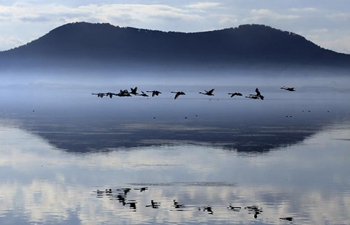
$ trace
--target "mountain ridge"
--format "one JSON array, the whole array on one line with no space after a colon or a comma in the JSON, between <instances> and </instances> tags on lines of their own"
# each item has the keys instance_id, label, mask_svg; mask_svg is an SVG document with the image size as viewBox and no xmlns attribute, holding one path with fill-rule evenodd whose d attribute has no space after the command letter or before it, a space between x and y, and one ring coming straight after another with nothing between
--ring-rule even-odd
<instances>
[{"instance_id":1,"label":"mountain ridge","mask_svg":"<svg viewBox=\"0 0 350 225\"><path fill-rule=\"evenodd\" d=\"M52 30L38 39L16 48L0 52L0 66L8 70L25 69L39 70L43 67L47 70L54 70L58 67L65 67L69 69L99 68L132 69L136 66L141 67L156 66L185 67L221 66L227 68L261 68L277 66L283 68L316 67L329 67L350 68L350 55L339 53L325 49L313 43L302 36L286 31L282 31L268 26L255 24L249 25L241 25L235 28L227 28L219 30L187 33L182 32L150 30L128 27L120 27L105 23L94 23L78 22L63 25Z\"/></svg>"}]
</instances>

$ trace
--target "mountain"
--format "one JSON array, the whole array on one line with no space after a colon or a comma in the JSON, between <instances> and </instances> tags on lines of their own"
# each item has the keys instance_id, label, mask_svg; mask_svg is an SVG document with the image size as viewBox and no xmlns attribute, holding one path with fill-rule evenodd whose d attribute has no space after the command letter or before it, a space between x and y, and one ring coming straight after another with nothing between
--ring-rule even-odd
<instances>
[{"instance_id":1,"label":"mountain","mask_svg":"<svg viewBox=\"0 0 350 225\"><path fill-rule=\"evenodd\" d=\"M337 53L320 47L301 36L293 33L276 29L263 25L242 25L238 27L219 30L192 33L172 32L166 32L126 27L124 28L107 24L94 24L83 22L64 24L45 35L25 45L6 51L0 52L0 71L48 71L63 70L120 69L129 70L151 68L175 68L179 70L190 68L194 69L212 67L219 67L228 69L243 68L268 68L273 67L284 68L321 67L350 68L350 55Z\"/></svg>"}]
</instances>

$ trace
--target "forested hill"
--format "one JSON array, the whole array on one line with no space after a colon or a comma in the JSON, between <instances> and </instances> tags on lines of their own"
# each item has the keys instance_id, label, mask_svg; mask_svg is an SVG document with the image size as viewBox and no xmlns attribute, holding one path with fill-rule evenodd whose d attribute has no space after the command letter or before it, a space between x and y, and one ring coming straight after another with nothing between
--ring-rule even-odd
<instances>
[{"instance_id":1,"label":"forested hill","mask_svg":"<svg viewBox=\"0 0 350 225\"><path fill-rule=\"evenodd\" d=\"M68 69L100 68L120 68L132 70L136 67L148 67L167 66L180 68L214 66L221 66L227 68L236 68L240 67L249 68L284 67L293 68L321 66L328 67L350 68L350 55L342 54L327 50L296 34L262 25L242 25L238 27L219 30L192 33L172 32L165 32L127 27L123 28L107 24L94 24L83 22L65 24L53 30L38 39L19 47L0 53L0 70L37 69L53 70L64 67Z\"/></svg>"}]
</instances>

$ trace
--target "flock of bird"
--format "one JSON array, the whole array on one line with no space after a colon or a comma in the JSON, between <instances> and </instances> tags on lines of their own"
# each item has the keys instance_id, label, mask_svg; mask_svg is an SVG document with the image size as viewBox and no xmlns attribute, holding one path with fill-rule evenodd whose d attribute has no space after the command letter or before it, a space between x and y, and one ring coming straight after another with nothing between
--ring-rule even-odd
<instances>
[{"instance_id":1,"label":"flock of bird","mask_svg":"<svg viewBox=\"0 0 350 225\"><path fill-rule=\"evenodd\" d=\"M122 188L120 189L114 189L96 190L97 197L101 197L105 195L118 200L123 206L127 206L135 211L137 207L137 200L127 200L127 194L133 189L129 188ZM134 88L130 88L130 92L126 89L122 90L118 93L106 92L108 93L92 93L92 95L98 95L96 96L102 98L105 96L112 98L113 96L124 97L139 96L146 97L150 96L143 91L140 93L137 92L137 87ZM233 211L238 212L242 209L247 210L249 214L253 214L254 218L257 218L259 214L263 212L262 208L254 205L252 206L241 207L239 206L233 206L230 204L226 209ZM255 94L250 94L245 98L264 100L264 96L261 93L257 87L255 90ZM209 206L196 207L200 211L206 212L209 214L214 214L213 207ZM172 206L175 210L182 211L186 206L177 202L174 198ZM158 208L161 206L161 202L157 202L153 200L151 200L149 205L145 205L145 207ZM182 95L187 95L182 91L171 91L171 93L175 94L174 99L176 99ZM214 95L214 89L208 90L210 91L199 92L199 94L210 96ZM146 91L148 93L152 93L152 97L157 96L163 92L156 90ZM239 92L228 93L231 98L235 96L244 96ZM286 87L284 86L280 88L287 91L295 91L294 87ZM141 192L145 192L149 187L142 187L140 188L136 188L133 190L138 190ZM282 217L278 219L289 221L293 221L293 217Z\"/></svg>"},{"instance_id":2,"label":"flock of bird","mask_svg":"<svg viewBox=\"0 0 350 225\"><path fill-rule=\"evenodd\" d=\"M127 194L133 189L129 188L121 188L119 189L114 189L96 190L98 199L104 196L107 196L113 199L117 199L124 206L130 206L128 207L136 212L137 206L137 200L131 200L127 199ZM255 205L243 207L237 206L232 206L231 204L227 207L227 210L238 212L242 210L242 209L246 210L249 214L253 214L254 218L257 218L259 214L263 212L262 208ZM187 206L180 203L174 199L171 205L171 207L177 211L183 211L187 208L194 207L192 206ZM198 211L206 212L209 214L214 214L213 207L209 206L203 206L199 207L197 206ZM150 200L150 204L144 207L150 207L156 209L161 206L161 202L157 202L153 200ZM148 190L148 187L143 187L139 188L134 188L134 190L139 190L139 192L144 192ZM293 217L280 217L281 220L293 221Z\"/></svg>"},{"instance_id":3,"label":"flock of bird","mask_svg":"<svg viewBox=\"0 0 350 225\"><path fill-rule=\"evenodd\" d=\"M92 95L98 95L96 96L102 98L105 96L112 98L114 96L123 97L140 96L144 97L148 97L150 96L143 91L140 93L137 92L137 87L133 88L130 88L130 92L126 89L124 90L120 90L120 92L118 93L106 92L108 93L92 93ZM264 100L264 97L260 92L258 88L255 89L255 94L249 94L248 96L244 96L247 98ZM213 92L216 89L212 89L208 91L204 90L204 92L199 92L199 94L210 96L214 96ZM183 95L187 95L182 91L171 91L171 93L175 94L174 99L176 99L180 96ZM157 96L162 93L163 92L161 92L157 90L153 90L151 91L147 91L145 92L152 93L152 97ZM231 92L233 93L228 93L231 97L231 98L235 96L243 96L242 93L238 92ZM284 86L280 88L283 89L287 91L295 91L294 87L286 87Z\"/></svg>"}]
</instances>

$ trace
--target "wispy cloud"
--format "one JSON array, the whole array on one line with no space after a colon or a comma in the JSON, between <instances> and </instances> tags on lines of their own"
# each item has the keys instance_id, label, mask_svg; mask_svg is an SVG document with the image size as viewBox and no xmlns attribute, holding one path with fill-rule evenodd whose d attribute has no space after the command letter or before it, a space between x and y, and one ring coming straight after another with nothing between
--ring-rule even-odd
<instances>
[{"instance_id":1,"label":"wispy cloud","mask_svg":"<svg viewBox=\"0 0 350 225\"><path fill-rule=\"evenodd\" d=\"M197 2L199 3L191 4L187 5L187 7L191 8L200 9L204 9L220 6L221 4L222 3L214 2Z\"/></svg>"},{"instance_id":2,"label":"wispy cloud","mask_svg":"<svg viewBox=\"0 0 350 225\"><path fill-rule=\"evenodd\" d=\"M322 3L315 5L297 4L294 8L281 3L275 5L263 4L257 0L245 1L241 0L233 1L195 1L183 4L169 1L173 4L166 4L161 1L163 4L154 4L149 1L132 1L139 3L115 4L108 4L96 2L92 0L80 0L78 4L64 4L69 0L64 0L60 2L51 1L47 3L42 0L31 1L27 0L17 0L13 3L9 2L0 5L0 19L1 35L0 50L8 49L18 45L10 45L18 42L13 40L23 40L24 44L43 35L56 27L67 23L79 21L109 23L120 26L126 26L167 31L175 31L192 32L233 27L243 24L252 23L264 24L301 34L310 34L309 30L322 29L339 29L348 30L348 24L350 20L350 14L346 10L336 9L328 9L329 4ZM332 34L327 32L330 41L338 37L331 38Z\"/></svg>"},{"instance_id":3,"label":"wispy cloud","mask_svg":"<svg viewBox=\"0 0 350 225\"><path fill-rule=\"evenodd\" d=\"M290 8L290 11L295 12L305 12L307 13L320 11L317 9L312 7L308 7L306 8Z\"/></svg>"},{"instance_id":4,"label":"wispy cloud","mask_svg":"<svg viewBox=\"0 0 350 225\"><path fill-rule=\"evenodd\" d=\"M300 16L295 14L289 14L277 13L268 9L254 9L250 11L250 12L252 16L251 19L257 20L268 19L278 20L285 19L289 19L287 20L293 19L291 20L300 18Z\"/></svg>"},{"instance_id":5,"label":"wispy cloud","mask_svg":"<svg viewBox=\"0 0 350 225\"><path fill-rule=\"evenodd\" d=\"M304 33L304 36L309 39L314 41L315 43L324 48L333 50L339 52L345 53L349 53L350 51L350 31L347 31L330 29L322 28L324 29L319 29L311 30L307 32Z\"/></svg>"},{"instance_id":6,"label":"wispy cloud","mask_svg":"<svg viewBox=\"0 0 350 225\"><path fill-rule=\"evenodd\" d=\"M333 14L328 14L326 17L329 19L334 20L338 20L348 22L350 22L350 13L331 13Z\"/></svg>"},{"instance_id":7,"label":"wispy cloud","mask_svg":"<svg viewBox=\"0 0 350 225\"><path fill-rule=\"evenodd\" d=\"M20 39L20 38L13 36L0 36L0 43L4 44L2 45L13 46L18 46L24 43L24 40Z\"/></svg>"},{"instance_id":8,"label":"wispy cloud","mask_svg":"<svg viewBox=\"0 0 350 225\"><path fill-rule=\"evenodd\" d=\"M153 20L154 18L165 19L179 19L183 20L192 19L196 19L198 15L193 14L193 9L183 9L178 7L174 7L166 5L156 5L134 4L105 4L99 5L93 4L76 7L72 7L56 4L50 4L38 6L18 4L10 6L2 6L0 9L0 19L6 17L7 21L16 22L20 21L25 22L52 22L65 20L66 22L96 19L106 23L111 18L119 18L124 17L133 21L138 21Z\"/></svg>"}]
</instances>

